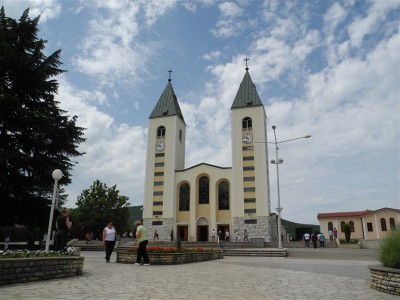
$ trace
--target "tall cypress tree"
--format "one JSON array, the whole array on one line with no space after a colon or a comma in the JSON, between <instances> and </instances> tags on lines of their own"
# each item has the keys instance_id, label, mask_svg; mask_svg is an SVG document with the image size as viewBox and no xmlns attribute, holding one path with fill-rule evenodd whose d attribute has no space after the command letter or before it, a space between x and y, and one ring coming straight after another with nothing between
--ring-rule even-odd
<instances>
[{"instance_id":1,"label":"tall cypress tree","mask_svg":"<svg viewBox=\"0 0 400 300\"><path fill-rule=\"evenodd\" d=\"M38 38L38 25L39 17L29 19L29 9L25 10L20 19L15 20L5 16L4 7L1 7L0 12L0 225L24 224L30 227L37 226L43 227L48 222L49 206L51 202L53 181L51 174L54 169L60 169L65 176L59 181L60 185L66 185L71 182L70 173L74 164L71 158L83 155L76 148L86 140L83 136L84 128L76 126L77 115L70 117L67 112L59 108L59 102L55 101L54 97L58 89L58 82L53 78L64 72L60 67L60 59L61 49L48 56L43 53L46 44L45 40Z\"/></svg>"}]
</instances>

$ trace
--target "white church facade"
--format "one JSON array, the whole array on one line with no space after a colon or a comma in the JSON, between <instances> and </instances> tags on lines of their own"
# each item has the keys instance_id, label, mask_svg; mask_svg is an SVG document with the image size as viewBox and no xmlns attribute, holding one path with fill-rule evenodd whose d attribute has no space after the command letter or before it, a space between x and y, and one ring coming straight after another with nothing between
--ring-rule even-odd
<instances>
[{"instance_id":1,"label":"white church facade","mask_svg":"<svg viewBox=\"0 0 400 300\"><path fill-rule=\"evenodd\" d=\"M232 167L221 167L205 163L185 168L186 124L170 80L149 117L143 217L144 226L151 232L158 231L160 240L169 240L171 230L184 241L204 241L211 240L211 230L229 231L231 238L238 230L242 236L245 228L250 239L267 241L276 240L276 231L271 229L271 225L276 228L276 217L271 217L266 120L266 112L247 68L231 108Z\"/></svg>"}]
</instances>

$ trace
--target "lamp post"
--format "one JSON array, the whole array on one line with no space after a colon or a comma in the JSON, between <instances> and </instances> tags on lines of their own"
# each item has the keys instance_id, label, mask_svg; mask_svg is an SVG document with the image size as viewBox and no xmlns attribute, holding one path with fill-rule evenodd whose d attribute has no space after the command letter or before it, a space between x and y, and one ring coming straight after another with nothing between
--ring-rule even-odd
<instances>
[{"instance_id":1,"label":"lamp post","mask_svg":"<svg viewBox=\"0 0 400 300\"><path fill-rule=\"evenodd\" d=\"M53 219L55 202L57 190L58 181L63 177L63 174L61 170L57 169L52 172L52 176L54 180L54 185L52 202L50 214L46 243L45 250L47 253L49 250L50 239L51 233L52 223Z\"/></svg>"},{"instance_id":2,"label":"lamp post","mask_svg":"<svg viewBox=\"0 0 400 300\"><path fill-rule=\"evenodd\" d=\"M273 124L272 128L274 132L274 136L275 142L266 142L275 144L276 160L271 160L271 164L276 164L277 176L277 201L278 206L276 209L278 213L278 248L280 249L284 248L282 246L282 240L281 221L281 212L283 208L281 207L280 202L280 196L279 175L279 164L283 163L283 159L279 159L278 156L278 143L281 143L304 138L309 138L312 136L311 135L295 138L278 142L276 136L276 126L274 125Z\"/></svg>"}]
</instances>

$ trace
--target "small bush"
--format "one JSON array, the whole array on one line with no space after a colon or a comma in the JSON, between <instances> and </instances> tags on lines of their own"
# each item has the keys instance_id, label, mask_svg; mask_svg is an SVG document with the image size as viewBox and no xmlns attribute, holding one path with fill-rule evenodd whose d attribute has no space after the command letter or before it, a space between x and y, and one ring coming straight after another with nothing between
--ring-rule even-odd
<instances>
[{"instance_id":1,"label":"small bush","mask_svg":"<svg viewBox=\"0 0 400 300\"><path fill-rule=\"evenodd\" d=\"M385 267L400 269L400 230L393 230L393 231L389 233L383 241L383 242L380 249L380 260Z\"/></svg>"},{"instance_id":2,"label":"small bush","mask_svg":"<svg viewBox=\"0 0 400 300\"><path fill-rule=\"evenodd\" d=\"M344 224L344 228L345 238L346 242L350 242L351 232L351 228L349 224L347 223Z\"/></svg>"}]
</instances>

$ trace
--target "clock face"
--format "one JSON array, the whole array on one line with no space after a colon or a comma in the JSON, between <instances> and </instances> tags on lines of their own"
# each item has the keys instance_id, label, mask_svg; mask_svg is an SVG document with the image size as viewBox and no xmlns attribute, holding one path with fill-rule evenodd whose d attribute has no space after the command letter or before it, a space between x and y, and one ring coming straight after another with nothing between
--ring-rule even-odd
<instances>
[{"instance_id":1,"label":"clock face","mask_svg":"<svg viewBox=\"0 0 400 300\"><path fill-rule=\"evenodd\" d=\"M162 141L157 141L155 147L156 150L159 151L163 151L165 148L165 143Z\"/></svg>"},{"instance_id":2,"label":"clock face","mask_svg":"<svg viewBox=\"0 0 400 300\"><path fill-rule=\"evenodd\" d=\"M248 133L247 133L243 135L242 138L242 142L247 143L251 143L253 141L253 137L252 134Z\"/></svg>"}]
</instances>

